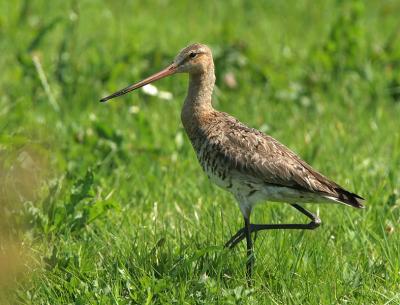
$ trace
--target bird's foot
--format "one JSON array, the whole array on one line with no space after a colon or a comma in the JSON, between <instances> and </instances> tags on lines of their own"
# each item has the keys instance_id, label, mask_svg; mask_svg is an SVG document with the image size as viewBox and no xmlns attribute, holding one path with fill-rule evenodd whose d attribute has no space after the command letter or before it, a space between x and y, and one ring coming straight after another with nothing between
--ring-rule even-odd
<instances>
[{"instance_id":1,"label":"bird's foot","mask_svg":"<svg viewBox=\"0 0 400 305\"><path fill-rule=\"evenodd\" d=\"M245 228L241 228L235 235L234 234L231 238L224 246L226 248L232 249L233 248L241 241L245 238Z\"/></svg>"}]
</instances>

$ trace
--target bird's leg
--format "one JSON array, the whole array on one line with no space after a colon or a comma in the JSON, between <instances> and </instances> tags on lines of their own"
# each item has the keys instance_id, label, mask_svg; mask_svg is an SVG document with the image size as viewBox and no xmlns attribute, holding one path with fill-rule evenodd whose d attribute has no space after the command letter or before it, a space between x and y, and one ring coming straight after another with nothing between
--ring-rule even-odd
<instances>
[{"instance_id":1,"label":"bird's leg","mask_svg":"<svg viewBox=\"0 0 400 305\"><path fill-rule=\"evenodd\" d=\"M246 273L248 280L251 280L254 264L254 260L253 245L251 237L251 232L252 234L250 220L249 216L247 219L245 216L244 221L245 222L244 233L246 238L247 248L247 258L246 269Z\"/></svg>"},{"instance_id":2,"label":"bird's leg","mask_svg":"<svg viewBox=\"0 0 400 305\"><path fill-rule=\"evenodd\" d=\"M320 218L297 204L290 204L295 208L306 216L311 219L311 222L307 224L250 224L250 233L259 231L263 230L282 229L299 229L312 230L320 226L321 222ZM246 232L245 228L241 228L225 245L225 247L232 249L242 240L246 237Z\"/></svg>"}]
</instances>

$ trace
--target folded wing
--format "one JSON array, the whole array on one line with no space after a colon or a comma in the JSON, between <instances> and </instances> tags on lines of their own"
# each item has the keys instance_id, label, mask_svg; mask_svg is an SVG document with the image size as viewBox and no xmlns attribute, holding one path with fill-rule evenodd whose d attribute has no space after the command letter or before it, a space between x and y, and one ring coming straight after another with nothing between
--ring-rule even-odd
<instances>
[{"instance_id":1,"label":"folded wing","mask_svg":"<svg viewBox=\"0 0 400 305\"><path fill-rule=\"evenodd\" d=\"M255 129L246 126L227 114L224 114L224 133L218 137L218 141L212 144L231 169L236 170L244 174L259 178L267 184L288 187L303 191L317 193L326 198L356 207L363 207L362 203L363 198L353 193L347 191L315 170L288 148L273 138Z\"/></svg>"}]
</instances>

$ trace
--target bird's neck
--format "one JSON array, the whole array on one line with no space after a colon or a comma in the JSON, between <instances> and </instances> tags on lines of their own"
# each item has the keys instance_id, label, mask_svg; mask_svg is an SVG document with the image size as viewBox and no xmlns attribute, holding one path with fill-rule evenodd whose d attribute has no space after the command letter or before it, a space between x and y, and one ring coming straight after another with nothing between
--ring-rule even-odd
<instances>
[{"instance_id":1,"label":"bird's neck","mask_svg":"<svg viewBox=\"0 0 400 305\"><path fill-rule=\"evenodd\" d=\"M214 110L212 106L212 94L214 86L215 81L214 68L212 64L207 70L201 73L189 74L189 85L188 92L182 109L181 118L186 130L188 125L196 124L197 119L203 115L206 115Z\"/></svg>"}]
</instances>

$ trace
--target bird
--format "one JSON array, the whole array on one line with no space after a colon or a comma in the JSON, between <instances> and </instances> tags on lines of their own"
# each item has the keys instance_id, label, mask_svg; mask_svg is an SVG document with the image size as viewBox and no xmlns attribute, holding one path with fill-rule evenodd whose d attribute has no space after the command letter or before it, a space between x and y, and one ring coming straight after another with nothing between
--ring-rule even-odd
<instances>
[{"instance_id":1,"label":"bird","mask_svg":"<svg viewBox=\"0 0 400 305\"><path fill-rule=\"evenodd\" d=\"M264 230L283 229L291 229L314 230L322 224L318 216L305 209L303 203L337 203L356 208L363 208L364 198L347 190L314 169L291 150L272 137L256 129L247 126L229 114L216 110L212 103L212 95L215 83L215 72L212 51L206 44L194 43L181 50L169 66L157 73L101 99L102 103L151 83L165 77L180 73L189 73L189 81L187 94L181 112L181 121L195 152L202 168L212 182L231 193L236 200L243 216L244 226L225 243L225 247L231 249L244 239L246 240L246 275L248 279L252 278L255 261L253 246L252 233ZM251 224L250 217L253 209L256 204L269 201L287 203L310 219L310 223L270 224Z\"/></svg>"}]
</instances>

